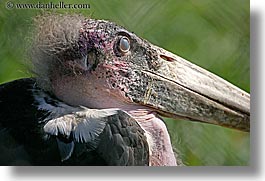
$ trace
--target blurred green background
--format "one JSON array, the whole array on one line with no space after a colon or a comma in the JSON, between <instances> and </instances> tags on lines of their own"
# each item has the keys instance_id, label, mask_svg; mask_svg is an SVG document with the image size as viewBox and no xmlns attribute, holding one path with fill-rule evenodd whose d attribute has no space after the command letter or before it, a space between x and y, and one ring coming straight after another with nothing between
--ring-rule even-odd
<instances>
[{"instance_id":1,"label":"blurred green background","mask_svg":"<svg viewBox=\"0 0 265 181\"><path fill-rule=\"evenodd\" d=\"M220 76L241 88L249 92L250 88L249 42L250 28L250 4L248 0L133 0L114 0L110 1L100 0L86 0L77 2L80 3L90 3L90 9L68 10L51 10L59 12L72 12L81 13L99 19L107 19L115 22L125 27L129 30L157 45L175 53L208 70ZM185 165L249 165L250 159L250 138L249 133L245 133L221 127L192 122L171 120L166 119L165 121L168 126L174 147L180 152L180 157ZM27 36L31 29L32 18L44 10L36 9L6 9L6 1L1 0L0 5L0 83L6 82L17 78L30 76L26 68L23 64L23 60L27 60L27 56L25 53L27 49ZM10 1L14 3L35 3L39 1L23 1ZM65 0L64 3L78 3L75 1ZM50 0L41 2L52 2Z\"/></svg>"}]
</instances>

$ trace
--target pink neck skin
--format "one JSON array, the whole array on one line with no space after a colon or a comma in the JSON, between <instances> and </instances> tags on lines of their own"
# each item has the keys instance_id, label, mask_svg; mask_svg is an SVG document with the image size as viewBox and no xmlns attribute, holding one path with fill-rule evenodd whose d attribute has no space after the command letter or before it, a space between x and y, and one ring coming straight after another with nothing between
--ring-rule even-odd
<instances>
[{"instance_id":1,"label":"pink neck skin","mask_svg":"<svg viewBox=\"0 0 265 181\"><path fill-rule=\"evenodd\" d=\"M151 149L150 161L150 165L153 166L177 166L176 160L174 154L171 144L170 137L168 133L167 129L164 123L161 119L156 116L156 113L148 111L149 110L143 109L136 109L138 110L134 110L128 111L137 121L141 126L149 135L150 139L152 140L148 139L149 149Z\"/></svg>"}]
</instances>

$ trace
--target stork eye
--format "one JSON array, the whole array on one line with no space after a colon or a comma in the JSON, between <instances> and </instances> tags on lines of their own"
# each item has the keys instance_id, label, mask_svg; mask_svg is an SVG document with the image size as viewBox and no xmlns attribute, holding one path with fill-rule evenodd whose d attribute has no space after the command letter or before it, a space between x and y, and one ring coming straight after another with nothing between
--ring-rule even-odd
<instances>
[{"instance_id":1,"label":"stork eye","mask_svg":"<svg viewBox=\"0 0 265 181\"><path fill-rule=\"evenodd\" d=\"M123 53L127 53L130 49L130 40L126 37L124 36L120 38L119 45L119 50Z\"/></svg>"}]
</instances>

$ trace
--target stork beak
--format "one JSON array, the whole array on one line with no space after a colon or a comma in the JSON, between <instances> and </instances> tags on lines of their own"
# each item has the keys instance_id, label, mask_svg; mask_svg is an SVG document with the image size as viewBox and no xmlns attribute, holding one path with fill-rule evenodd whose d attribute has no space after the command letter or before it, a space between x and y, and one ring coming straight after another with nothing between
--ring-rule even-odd
<instances>
[{"instance_id":1,"label":"stork beak","mask_svg":"<svg viewBox=\"0 0 265 181\"><path fill-rule=\"evenodd\" d=\"M153 109L166 117L177 118L213 124L236 129L248 132L250 131L250 95L247 93L221 78L189 62L182 58L159 47L152 45L153 52L157 52L158 54L155 61L161 63L158 69L142 69L141 73L148 81L146 87L144 88L141 96L135 96L134 99L138 102Z\"/></svg>"}]
</instances>

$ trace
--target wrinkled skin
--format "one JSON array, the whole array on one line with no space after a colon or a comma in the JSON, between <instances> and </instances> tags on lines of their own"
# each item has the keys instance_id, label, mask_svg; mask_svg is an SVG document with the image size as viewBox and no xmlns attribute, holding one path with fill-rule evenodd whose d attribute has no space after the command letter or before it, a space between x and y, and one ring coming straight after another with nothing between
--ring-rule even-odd
<instances>
[{"instance_id":1,"label":"wrinkled skin","mask_svg":"<svg viewBox=\"0 0 265 181\"><path fill-rule=\"evenodd\" d=\"M64 62L64 70L57 76L57 67L54 68L56 78L52 78L54 91L57 96L62 98L63 100L72 104L80 104L80 102L86 106L98 108L115 107L123 108L127 107L134 106L133 98L129 93L134 91L133 84L138 84L140 79L139 70L149 67L149 60L152 58L145 56L147 55L146 50L147 48L145 42L133 34L122 28L117 26L113 23L107 23L101 20L87 20L83 22L83 26L78 44L81 51L81 55L87 56L87 60L84 60L81 56L79 61L71 60ZM130 41L130 51L126 53L119 52L119 39L124 36L128 37ZM65 67L68 68L73 75L65 74ZM107 101L102 103L102 97L108 97ZM73 90L75 93L73 96Z\"/></svg>"}]
</instances>

